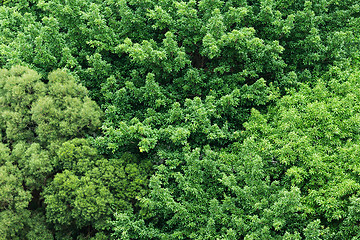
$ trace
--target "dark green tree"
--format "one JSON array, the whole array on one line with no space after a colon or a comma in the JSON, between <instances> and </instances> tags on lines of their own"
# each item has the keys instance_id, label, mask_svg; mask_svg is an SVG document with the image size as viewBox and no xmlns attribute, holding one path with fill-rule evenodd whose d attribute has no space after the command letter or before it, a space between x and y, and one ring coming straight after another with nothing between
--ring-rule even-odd
<instances>
[{"instance_id":1,"label":"dark green tree","mask_svg":"<svg viewBox=\"0 0 360 240\"><path fill-rule=\"evenodd\" d=\"M170 1L166 2L152 1L147 2L82 0L77 1L17 0L4 2L0 12L2 23L0 27L3 33L0 66L10 66L16 63L28 64L35 67L40 73L48 73L56 68L67 67L77 74L93 96L103 104L109 102L100 94L101 84L105 84L112 75L122 88L127 80L142 85L148 72L155 74L155 79L166 92L172 92L175 99L197 96L206 96L211 88L219 95L229 93L229 89L252 83L263 77L267 82L275 82L281 88L292 86L298 82L311 80L310 75L316 75L327 70L329 65L338 64L358 55L358 19L359 9L356 1L352 0L340 1L326 0L296 1L288 0L222 1Z\"/></svg>"}]
</instances>

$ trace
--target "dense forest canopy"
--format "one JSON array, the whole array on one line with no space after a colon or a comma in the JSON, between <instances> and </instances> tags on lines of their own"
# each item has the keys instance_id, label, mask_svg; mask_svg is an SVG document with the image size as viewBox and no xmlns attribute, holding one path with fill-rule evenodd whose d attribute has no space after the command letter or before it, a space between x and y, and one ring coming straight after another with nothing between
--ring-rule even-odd
<instances>
[{"instance_id":1,"label":"dense forest canopy","mask_svg":"<svg viewBox=\"0 0 360 240\"><path fill-rule=\"evenodd\" d=\"M360 62L360 4L354 0L187 0L183 1L169 0L0 0L0 239L80 239L98 240L105 239L294 239L358 239L360 218Z\"/></svg>"}]
</instances>

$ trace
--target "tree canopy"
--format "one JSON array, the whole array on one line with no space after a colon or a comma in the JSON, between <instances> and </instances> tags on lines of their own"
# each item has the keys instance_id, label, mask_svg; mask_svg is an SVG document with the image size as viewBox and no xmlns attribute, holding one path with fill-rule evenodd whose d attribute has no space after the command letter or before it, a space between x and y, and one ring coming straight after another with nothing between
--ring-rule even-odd
<instances>
[{"instance_id":1,"label":"tree canopy","mask_svg":"<svg viewBox=\"0 0 360 240\"><path fill-rule=\"evenodd\" d=\"M1 0L0 6L0 239L301 239L358 239L358 222L360 182L358 149L360 69L359 62L360 4L354 0L186 0L182 1L86 0L69 1L51 0Z\"/></svg>"}]
</instances>

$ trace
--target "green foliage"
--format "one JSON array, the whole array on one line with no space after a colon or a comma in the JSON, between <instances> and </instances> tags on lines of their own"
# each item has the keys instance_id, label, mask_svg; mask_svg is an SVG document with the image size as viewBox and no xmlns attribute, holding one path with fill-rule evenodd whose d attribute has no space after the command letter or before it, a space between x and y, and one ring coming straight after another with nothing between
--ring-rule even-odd
<instances>
[{"instance_id":1,"label":"green foliage","mask_svg":"<svg viewBox=\"0 0 360 240\"><path fill-rule=\"evenodd\" d=\"M99 157L96 150L90 146L88 142L84 139L76 139L63 143L57 152L56 163L57 168L64 170L56 174L53 181L47 186L43 194L45 199L47 220L52 223L59 234L66 234L73 237L79 236L79 230L86 228L84 235L92 235L94 232L104 230L109 228L108 223L113 214L113 209L125 210L133 208L137 198L144 196L146 187L148 182L146 172L149 167L137 161L135 157L129 154L125 154L119 159L113 159L107 160Z\"/></svg>"},{"instance_id":2,"label":"green foliage","mask_svg":"<svg viewBox=\"0 0 360 240\"><path fill-rule=\"evenodd\" d=\"M358 239L357 220L359 183L358 158L359 88L360 71L354 69L347 71L334 67L312 87L303 83L298 91L293 91L281 98L264 115L254 108L248 122L244 123L245 131L227 133L234 141L227 148L219 149L219 142L210 147L205 145L207 141L193 140L191 136L193 129L197 129L196 136L202 136L201 128L209 129L207 133L212 134L206 117L212 113L209 109L190 112L200 114L198 125L190 120L197 117L178 110L178 119L187 119L187 124L177 128L171 127L172 134L166 135L166 130L147 150L144 139L139 144L140 150L151 152L156 149L160 161L150 182L150 194L141 200L142 208L139 214L125 212L117 213L114 224L114 235L121 239L272 239ZM136 128L119 127L125 132L134 129L130 136L135 136L138 131L141 136L155 134L137 121ZM167 139L167 146L179 146L167 148L158 143ZM120 131L114 131L111 136L121 137ZM222 135L213 135L219 141ZM195 100L185 103L189 107ZM197 144L203 147L191 148ZM118 142L129 138L125 137Z\"/></svg>"},{"instance_id":3,"label":"green foliage","mask_svg":"<svg viewBox=\"0 0 360 240\"><path fill-rule=\"evenodd\" d=\"M100 123L101 112L98 106L88 98L86 89L75 82L73 78L63 71L58 70L50 74L48 83L42 82L39 74L25 67L16 66L8 70L0 69L0 127L2 144L0 142L0 226L2 239L54 239L45 218L43 198L40 194L55 172L59 170L55 160L55 152L59 145L67 140L93 133ZM50 132L44 132L46 128ZM55 113L51 115L47 113Z\"/></svg>"},{"instance_id":4,"label":"green foliage","mask_svg":"<svg viewBox=\"0 0 360 240\"><path fill-rule=\"evenodd\" d=\"M330 239L349 239L356 236L349 224L353 218L352 212L356 208L354 204L360 188L357 167L358 163L357 150L359 137L358 136L359 95L357 89L359 89L359 71L352 71L344 72L334 67L329 73L319 80L316 86L312 88L304 84L298 92L293 92L278 101L276 107L270 109L268 115L263 115L254 109L251 119L244 125L246 128L245 137L253 139L255 152L265 160L268 166L267 171L274 179L280 181L283 186L298 186L303 193L302 201L306 208L309 219L321 218L322 222L316 221L307 226L312 232L305 235L319 238L323 231L322 227L331 227L326 232L332 231L334 235Z\"/></svg>"},{"instance_id":5,"label":"green foliage","mask_svg":"<svg viewBox=\"0 0 360 240\"><path fill-rule=\"evenodd\" d=\"M357 218L359 184L358 151L358 72L353 70L359 62L359 3L354 0L254 0L250 1L194 0L179 1L87 0L68 1L54 0L2 0L0 4L0 67L10 70L0 69L0 173L5 179L0 179L0 236L6 239L34 239L38 236L48 239L109 239L112 225L115 237L127 239L358 239ZM111 214L117 212L115 221Z\"/></svg>"},{"instance_id":6,"label":"green foliage","mask_svg":"<svg viewBox=\"0 0 360 240\"><path fill-rule=\"evenodd\" d=\"M46 181L53 169L53 166L49 152L41 147L39 143L32 143L31 145L21 142L15 145L11 153L11 160L15 163L21 168L23 173L25 177L24 182L28 189L40 189L45 185Z\"/></svg>"},{"instance_id":7,"label":"green foliage","mask_svg":"<svg viewBox=\"0 0 360 240\"><path fill-rule=\"evenodd\" d=\"M90 0L69 1L49 0L23 1L6 1L0 8L2 23L0 27L4 33L1 47L1 66L9 66L20 63L34 66L40 73L50 73L53 69L66 67L76 72L85 86L90 89L91 96L106 104L100 92L102 85L112 76L119 80L122 87L126 81L134 81L133 77L129 78L128 73L136 71L143 80L148 73L155 74L157 82L170 86L162 86L168 93L173 92L174 97L206 96L210 88L221 94L228 94L229 90L245 83L252 83L262 77L268 82L275 82L282 87L293 86L286 79L288 74L293 72L300 76L298 81L309 80L302 72L310 69L315 76L327 69L330 64L340 63L357 56L359 8L355 0L339 1L260 1L189 1L182 2L174 1L104 1ZM197 78L184 76L196 72Z\"/></svg>"},{"instance_id":8,"label":"green foliage","mask_svg":"<svg viewBox=\"0 0 360 240\"><path fill-rule=\"evenodd\" d=\"M101 115L99 107L91 100L86 96L87 92L85 88L77 84L73 78L63 71L59 70L54 72L49 75L49 82L46 86L40 79L40 75L33 71L23 67L15 67L10 70L1 70L0 86L1 90L0 104L2 127L6 134L6 140L16 142L21 141L34 142L34 139L38 139L37 142L44 144L49 141L62 140L77 137L84 136L85 132L89 132L94 131L99 124Z\"/></svg>"},{"instance_id":9,"label":"green foliage","mask_svg":"<svg viewBox=\"0 0 360 240\"><path fill-rule=\"evenodd\" d=\"M121 239L179 239L183 238L198 239L281 239L281 235L290 239L299 239L300 223L304 216L304 207L300 201L301 197L299 189L294 187L289 190L284 189L276 182L271 183L265 175L263 163L261 159L250 152L252 143L246 145L250 148L238 153L231 153L226 151L216 152L207 147L202 150L198 149L190 150L184 149L184 154L182 158L168 159L165 164L159 166L156 173L151 179L150 185L151 191L148 197L142 200L143 208L139 217L128 213L117 214L114 231L115 236Z\"/></svg>"},{"instance_id":10,"label":"green foliage","mask_svg":"<svg viewBox=\"0 0 360 240\"><path fill-rule=\"evenodd\" d=\"M27 208L31 200L31 194L28 190L23 188L23 183L24 177L19 168L10 162L6 162L0 166L0 239L25 239L25 233L23 229L27 226L29 221L31 212Z\"/></svg>"},{"instance_id":11,"label":"green foliage","mask_svg":"<svg viewBox=\"0 0 360 240\"><path fill-rule=\"evenodd\" d=\"M46 90L45 85L40 81L40 75L34 71L21 67L15 67L10 71L3 69L1 71L0 84L1 94L0 98L1 120L1 129L5 132L6 136L2 136L11 141L17 141L34 139L34 132L32 128L31 114L30 114L29 110L38 97L44 95Z\"/></svg>"},{"instance_id":12,"label":"green foliage","mask_svg":"<svg viewBox=\"0 0 360 240\"><path fill-rule=\"evenodd\" d=\"M86 134L94 134L96 127L100 125L100 121L101 113L99 108L96 103L87 96L87 90L82 86L77 84L73 78L63 71L58 70L49 74L49 86L47 95L39 98L33 106L31 110L32 114L32 120L38 125L36 132L41 141L53 141L61 139L69 139L75 137L80 137Z\"/></svg>"},{"instance_id":13,"label":"green foliage","mask_svg":"<svg viewBox=\"0 0 360 240\"><path fill-rule=\"evenodd\" d=\"M97 222L102 220L103 215L109 215L110 208L106 205L112 204L113 200L111 194L105 187L90 181L90 177L79 178L71 172L66 170L62 173L57 174L49 187L45 190L45 199L48 221L52 222L56 225L66 225L75 228L75 230L91 224L102 224Z\"/></svg>"}]
</instances>

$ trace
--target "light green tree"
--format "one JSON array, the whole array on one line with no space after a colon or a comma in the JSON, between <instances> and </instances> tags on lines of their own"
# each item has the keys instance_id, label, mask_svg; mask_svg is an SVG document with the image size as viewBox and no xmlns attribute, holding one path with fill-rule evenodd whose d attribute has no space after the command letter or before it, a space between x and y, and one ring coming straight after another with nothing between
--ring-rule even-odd
<instances>
[{"instance_id":1,"label":"light green tree","mask_svg":"<svg viewBox=\"0 0 360 240\"><path fill-rule=\"evenodd\" d=\"M61 170L48 185L43 192L46 208L46 217L47 221L51 222L56 231L58 239L71 239L82 236L87 239L96 233L101 234L107 239L109 239L109 222L112 218L114 209L123 210L128 210L138 207L136 203L137 198L145 196L148 182L147 177L147 173L149 166L144 160L141 164L132 154L125 154L119 159L108 159L101 158L96 149L90 146L88 141L84 139L75 139L62 144L57 153L56 162L56 168Z\"/></svg>"},{"instance_id":2,"label":"light green tree","mask_svg":"<svg viewBox=\"0 0 360 240\"><path fill-rule=\"evenodd\" d=\"M299 91L293 91L279 100L275 106L270 108L268 114L262 114L254 110L250 119L245 125L244 137L254 140L254 150L267 164L267 174L286 187L298 187L302 193L301 201L305 207L308 220L314 220L308 227L305 235L311 240L311 236L322 239L327 237L331 239L356 239L356 201L360 187L358 175L358 136L359 110L358 104L360 99L358 92L359 86L359 72L356 68L343 71L335 67L320 79L314 87L304 84Z\"/></svg>"},{"instance_id":3,"label":"light green tree","mask_svg":"<svg viewBox=\"0 0 360 240\"><path fill-rule=\"evenodd\" d=\"M61 70L55 71L49 75L49 81L45 84L41 79L41 75L25 67L16 66L8 70L0 69L0 129L1 133L0 154L1 195L0 200L0 212L1 238L6 239L53 239L53 235L45 217L45 208L43 190L48 183L52 181L53 175L60 170L56 164L56 152L62 143L74 138L84 137L88 134L94 134L100 123L101 112L99 107L87 97L87 90L80 85L67 73Z\"/></svg>"},{"instance_id":4,"label":"light green tree","mask_svg":"<svg viewBox=\"0 0 360 240\"><path fill-rule=\"evenodd\" d=\"M157 141L161 142L168 138L168 145L172 144L180 146L168 150L160 144L148 145L157 150L161 161L150 181L150 194L142 200L142 214L118 213L114 226L115 236L121 239L176 239L180 238L205 239L356 239L359 182L358 173L358 148L359 82L360 72L354 67L349 66L349 70L344 71L337 67L331 68L329 72L322 76L313 87L302 83L299 90L293 90L279 100L264 114L253 108L249 121L244 124L245 130L225 134L233 139L233 143L225 148L219 149L219 142L211 146L191 148L198 140L191 138L192 126L197 126L197 136L201 136L201 129L207 126L206 116L212 112L208 109L203 110L199 107L194 113L203 113L201 120L195 120L197 115L186 115L181 111L177 111L179 118L187 120L188 130L171 127L173 134L166 135L166 130ZM208 128L207 133L219 140L223 135L217 135ZM146 152L146 141L142 140L139 144ZM113 136L119 136L120 129L127 129L122 126ZM203 141L212 139L201 137ZM144 126L137 124L139 130Z\"/></svg>"}]
</instances>

